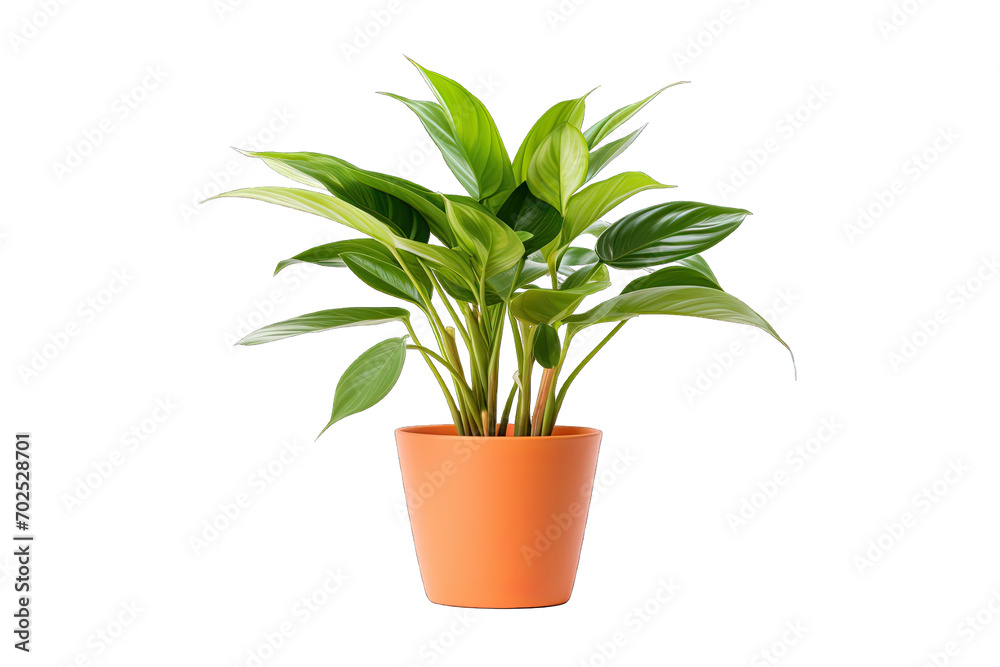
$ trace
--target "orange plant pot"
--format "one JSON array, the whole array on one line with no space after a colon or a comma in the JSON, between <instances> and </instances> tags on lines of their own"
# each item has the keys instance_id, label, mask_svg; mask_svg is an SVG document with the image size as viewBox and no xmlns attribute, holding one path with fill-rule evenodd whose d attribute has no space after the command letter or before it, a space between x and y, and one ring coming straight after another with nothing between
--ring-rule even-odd
<instances>
[{"instance_id":1,"label":"orange plant pot","mask_svg":"<svg viewBox=\"0 0 1000 667\"><path fill-rule=\"evenodd\" d=\"M396 439L404 489L420 572L427 598L433 603L462 607L497 608L544 607L568 602L574 585L594 481L602 432L589 428L556 426L552 436L494 438L457 436L453 424L396 429Z\"/></svg>"}]
</instances>

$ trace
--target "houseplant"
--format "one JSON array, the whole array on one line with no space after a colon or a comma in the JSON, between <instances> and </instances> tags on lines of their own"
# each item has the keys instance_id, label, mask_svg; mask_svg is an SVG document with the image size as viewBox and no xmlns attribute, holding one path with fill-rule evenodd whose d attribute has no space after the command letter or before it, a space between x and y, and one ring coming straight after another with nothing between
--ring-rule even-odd
<instances>
[{"instance_id":1,"label":"houseplant","mask_svg":"<svg viewBox=\"0 0 1000 667\"><path fill-rule=\"evenodd\" d=\"M646 208L609 223L600 219L635 193L667 186L640 172L626 172L599 181L594 178L638 137L643 127L617 140L604 141L663 90L616 111L583 130L586 95L551 106L532 127L512 160L486 107L458 83L415 64L437 102L413 100L390 94L415 113L468 195L438 194L401 178L362 169L341 159L317 153L245 152L307 188L253 187L218 195L255 199L319 215L351 228L362 236L314 247L278 264L275 273L296 262L345 268L372 288L405 302L408 307L344 307L312 313L262 327L239 342L253 345L335 328L401 322L409 335L380 341L349 365L336 388L327 427L382 400L396 383L408 352L420 354L439 387L453 423L397 430L397 445L422 577L428 597L434 602L462 606L505 607L544 606L568 601L576 572L601 435L597 430L556 425L569 388L590 360L633 317L654 313L699 317L757 326L785 345L773 328L747 305L724 291L700 254L736 230L749 211L678 200ZM615 325L573 368L566 368L571 341L584 329L607 322ZM645 270L617 294L584 311L583 300L610 287L609 270ZM517 358L510 388L502 387L501 347L507 335ZM410 321L413 309L426 319L434 341L419 339ZM593 250L580 242L585 235L596 237Z\"/></svg>"}]
</instances>

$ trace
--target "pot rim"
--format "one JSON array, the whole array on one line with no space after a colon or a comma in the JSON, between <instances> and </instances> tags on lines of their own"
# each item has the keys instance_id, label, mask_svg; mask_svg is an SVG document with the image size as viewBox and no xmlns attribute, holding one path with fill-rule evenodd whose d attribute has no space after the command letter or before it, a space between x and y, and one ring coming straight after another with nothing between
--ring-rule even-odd
<instances>
[{"instance_id":1,"label":"pot rim","mask_svg":"<svg viewBox=\"0 0 1000 667\"><path fill-rule=\"evenodd\" d=\"M553 434L548 436L506 436L502 437L490 436L457 435L454 424L433 424L402 427L395 429L396 436L403 433L413 436L431 439L458 440L467 440L472 439L498 443L514 441L518 442L529 441L540 442L544 441L584 439L603 435L601 430L590 427L556 425L553 430ZM510 424L509 429L514 427Z\"/></svg>"}]
</instances>

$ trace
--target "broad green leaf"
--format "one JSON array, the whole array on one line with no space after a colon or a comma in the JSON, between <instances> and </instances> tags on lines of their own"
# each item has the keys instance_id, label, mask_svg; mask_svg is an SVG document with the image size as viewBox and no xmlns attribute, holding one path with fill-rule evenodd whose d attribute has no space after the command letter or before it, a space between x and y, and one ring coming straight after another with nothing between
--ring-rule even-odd
<instances>
[{"instance_id":1,"label":"broad green leaf","mask_svg":"<svg viewBox=\"0 0 1000 667\"><path fill-rule=\"evenodd\" d=\"M497 213L497 217L517 232L528 232L532 237L523 243L526 255L540 249L559 236L563 223L562 217L555 208L534 196L526 183L522 183L509 197Z\"/></svg>"},{"instance_id":2,"label":"broad green leaf","mask_svg":"<svg viewBox=\"0 0 1000 667\"><path fill-rule=\"evenodd\" d=\"M463 285L470 289L475 289L478 284L478 278L472 267L470 258L463 252L440 246L423 243L396 237L395 242L396 248L410 253L433 264L433 268L444 275L450 280Z\"/></svg>"},{"instance_id":3,"label":"broad green leaf","mask_svg":"<svg viewBox=\"0 0 1000 667\"><path fill-rule=\"evenodd\" d=\"M450 123L456 143L461 147L476 177L477 185L474 193L470 190L470 195L481 201L514 190L515 183L509 157L495 123L484 104L465 88L453 80L426 69L411 60L421 74L443 108Z\"/></svg>"},{"instance_id":4,"label":"broad green leaf","mask_svg":"<svg viewBox=\"0 0 1000 667\"><path fill-rule=\"evenodd\" d=\"M348 368L340 379L336 388L330 420L317 437L321 436L329 427L344 418L370 408L384 398L391 390L398 380L405 360L406 346L406 338L391 338L377 344L358 357Z\"/></svg>"},{"instance_id":5,"label":"broad green leaf","mask_svg":"<svg viewBox=\"0 0 1000 667\"><path fill-rule=\"evenodd\" d=\"M746 210L715 206L701 203L680 201L653 206L624 217L612 225L597 241L596 250L602 261L612 267L624 269L642 268L675 262L710 248L734 231L750 213Z\"/></svg>"},{"instance_id":6,"label":"broad green leaf","mask_svg":"<svg viewBox=\"0 0 1000 667\"><path fill-rule=\"evenodd\" d=\"M421 211L409 203L363 181L357 168L339 159L320 154L303 152L293 153L239 151L246 156L259 158L278 173L304 184L325 189L335 196L369 213L390 226L399 235L423 241L428 240L429 222Z\"/></svg>"},{"instance_id":7,"label":"broad green leaf","mask_svg":"<svg viewBox=\"0 0 1000 667\"><path fill-rule=\"evenodd\" d=\"M477 175L464 150L455 137L446 111L441 105L434 102L413 100L391 93L382 93L402 102L418 116L426 131L440 151L446 163L459 182L474 199L480 199L480 186Z\"/></svg>"},{"instance_id":8,"label":"broad green leaf","mask_svg":"<svg viewBox=\"0 0 1000 667\"><path fill-rule=\"evenodd\" d=\"M603 168L627 149L638 137L647 125L643 125L639 129L624 137L593 150L590 154L588 172L586 180L588 182L594 178Z\"/></svg>"},{"instance_id":9,"label":"broad green leaf","mask_svg":"<svg viewBox=\"0 0 1000 667\"><path fill-rule=\"evenodd\" d=\"M373 239L351 239L324 244L310 249L298 254L291 258L279 262L274 271L275 275L288 266L298 263L308 263L328 267L344 267L345 265L341 258L341 254L350 253L380 258L387 261L395 261L392 254L384 245Z\"/></svg>"},{"instance_id":10,"label":"broad green leaf","mask_svg":"<svg viewBox=\"0 0 1000 667\"><path fill-rule=\"evenodd\" d=\"M662 88L643 100L621 108L610 114L588 129L584 134L586 138L589 148L593 148L618 127L630 119L647 104L657 97L662 91L676 85L689 82L679 81Z\"/></svg>"},{"instance_id":11,"label":"broad green leaf","mask_svg":"<svg viewBox=\"0 0 1000 667\"><path fill-rule=\"evenodd\" d=\"M589 226L583 233L599 238L612 224L605 221L597 221Z\"/></svg>"},{"instance_id":12,"label":"broad green leaf","mask_svg":"<svg viewBox=\"0 0 1000 667\"><path fill-rule=\"evenodd\" d=\"M585 139L579 129L567 122L556 128L542 141L528 166L527 182L532 194L556 208L561 214L565 213L570 197L584 183L588 168L589 153Z\"/></svg>"},{"instance_id":13,"label":"broad green leaf","mask_svg":"<svg viewBox=\"0 0 1000 667\"><path fill-rule=\"evenodd\" d=\"M584 265L568 274L565 280L560 284L559 289L564 290L571 290L579 288L592 281L604 282L609 280L609 273L607 268L599 262L596 262Z\"/></svg>"},{"instance_id":14,"label":"broad green leaf","mask_svg":"<svg viewBox=\"0 0 1000 667\"><path fill-rule=\"evenodd\" d=\"M603 215L637 193L647 190L673 187L659 183L643 172L626 172L601 181L591 184L571 198L566 212L560 244L564 247L574 240Z\"/></svg>"},{"instance_id":15,"label":"broad green leaf","mask_svg":"<svg viewBox=\"0 0 1000 667\"><path fill-rule=\"evenodd\" d=\"M549 324L542 323L537 326L534 336L533 351L535 359L543 368L552 369L558 364L561 352L561 346L557 331Z\"/></svg>"},{"instance_id":16,"label":"broad green leaf","mask_svg":"<svg viewBox=\"0 0 1000 667\"><path fill-rule=\"evenodd\" d=\"M478 304L479 300L478 291L474 291L464 284L455 282L438 272L438 279L444 291L453 298L459 301L470 304ZM488 280L486 288L486 302L487 306L491 306L499 304L503 302L506 296L506 292L502 295Z\"/></svg>"},{"instance_id":17,"label":"broad green leaf","mask_svg":"<svg viewBox=\"0 0 1000 667\"><path fill-rule=\"evenodd\" d=\"M577 267L600 262L600 259L594 251L586 248L574 247L568 247L559 259L558 268L559 272L567 275L573 272L569 267Z\"/></svg>"},{"instance_id":18,"label":"broad green leaf","mask_svg":"<svg viewBox=\"0 0 1000 667\"><path fill-rule=\"evenodd\" d=\"M677 265L683 266L692 269L701 273L713 283L722 289L718 280L706 261L700 255L696 254L679 261Z\"/></svg>"},{"instance_id":19,"label":"broad green leaf","mask_svg":"<svg viewBox=\"0 0 1000 667\"><path fill-rule=\"evenodd\" d=\"M249 334L236 343L240 345L257 345L307 333L347 327L372 325L402 320L408 317L409 313L405 309L393 307L356 307L325 310L296 317L263 327Z\"/></svg>"},{"instance_id":20,"label":"broad green leaf","mask_svg":"<svg viewBox=\"0 0 1000 667\"><path fill-rule=\"evenodd\" d=\"M477 272L483 278L488 278L498 274L517 264L524 254L524 246L513 230L483 208L445 198L446 211L460 248L473 258Z\"/></svg>"},{"instance_id":21,"label":"broad green leaf","mask_svg":"<svg viewBox=\"0 0 1000 667\"><path fill-rule=\"evenodd\" d=\"M371 287L381 292L413 303L423 309L423 300L417 288L403 269L393 259L387 260L358 254L344 253L341 260L358 278ZM421 283L424 294L429 296L431 286L429 280L424 276L426 281ZM414 274L415 279L418 275L424 275L422 271L418 274Z\"/></svg>"},{"instance_id":22,"label":"broad green leaf","mask_svg":"<svg viewBox=\"0 0 1000 667\"><path fill-rule=\"evenodd\" d=\"M622 294L655 287L682 286L696 286L717 289L721 289L711 272L706 273L688 266L678 264L665 267L647 275L638 278L632 281L622 290Z\"/></svg>"},{"instance_id":23,"label":"broad green leaf","mask_svg":"<svg viewBox=\"0 0 1000 667\"><path fill-rule=\"evenodd\" d=\"M518 294L510 303L510 312L518 319L528 324L553 323L566 319L588 295L598 292L610 286L610 281L589 283L574 290L528 289Z\"/></svg>"},{"instance_id":24,"label":"broad green leaf","mask_svg":"<svg viewBox=\"0 0 1000 667\"><path fill-rule=\"evenodd\" d=\"M514 159L513 170L516 184L521 184L527 179L528 167L539 146L554 129L564 123L568 123L580 129L583 121L585 110L585 99L591 93L587 94L577 99L564 101L556 104L544 113L529 131L522 143Z\"/></svg>"},{"instance_id":25,"label":"broad green leaf","mask_svg":"<svg viewBox=\"0 0 1000 667\"><path fill-rule=\"evenodd\" d=\"M394 234L390 227L364 211L331 195L297 188L271 187L256 187L236 190L220 194L216 197L237 197L253 199L275 204L325 217L350 227L379 241L388 246L392 246L396 240L404 240Z\"/></svg>"},{"instance_id":26,"label":"broad green leaf","mask_svg":"<svg viewBox=\"0 0 1000 667\"><path fill-rule=\"evenodd\" d=\"M791 352L789 348L767 321L740 300L718 289L703 287L653 287L620 295L602 303L586 312L565 319L571 333L595 324L622 321L641 315L658 314L696 317L730 322L757 327L773 337Z\"/></svg>"}]
</instances>

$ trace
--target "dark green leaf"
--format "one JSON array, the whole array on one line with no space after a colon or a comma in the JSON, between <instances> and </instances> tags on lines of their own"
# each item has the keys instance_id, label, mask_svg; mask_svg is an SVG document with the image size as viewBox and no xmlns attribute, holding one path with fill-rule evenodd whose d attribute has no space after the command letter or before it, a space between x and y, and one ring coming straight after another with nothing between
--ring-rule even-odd
<instances>
[{"instance_id":1,"label":"dark green leaf","mask_svg":"<svg viewBox=\"0 0 1000 667\"><path fill-rule=\"evenodd\" d=\"M358 357L347 369L337 384L330 421L319 434L321 436L330 426L344 418L370 408L384 398L391 390L399 378L405 360L406 346L406 338L393 338L378 343Z\"/></svg>"},{"instance_id":2,"label":"dark green leaf","mask_svg":"<svg viewBox=\"0 0 1000 667\"><path fill-rule=\"evenodd\" d=\"M517 232L527 232L531 234L531 238L523 243L526 255L540 249L559 235L562 228L563 219L555 208L534 196L526 183L522 183L509 197L497 213L497 217Z\"/></svg>"},{"instance_id":3,"label":"dark green leaf","mask_svg":"<svg viewBox=\"0 0 1000 667\"><path fill-rule=\"evenodd\" d=\"M678 264L665 267L654 272L636 279L631 282L623 289L622 294L644 289L655 287L684 286L696 286L717 289L721 289L711 272L707 273L690 267Z\"/></svg>"},{"instance_id":4,"label":"dark green leaf","mask_svg":"<svg viewBox=\"0 0 1000 667\"><path fill-rule=\"evenodd\" d=\"M291 258L280 261L274 271L275 275L287 266L297 263L309 263L327 267L344 267L345 263L341 259L341 253L351 253L380 258L386 261L395 261L392 254L384 245L373 239L353 239L334 242L315 247L298 254Z\"/></svg>"},{"instance_id":5,"label":"dark green leaf","mask_svg":"<svg viewBox=\"0 0 1000 667\"><path fill-rule=\"evenodd\" d=\"M609 280L609 273L607 268L599 262L594 262L583 266L569 273L566 278L558 288L562 290L571 290L576 289L592 281L597 281L601 282Z\"/></svg>"},{"instance_id":6,"label":"dark green leaf","mask_svg":"<svg viewBox=\"0 0 1000 667\"><path fill-rule=\"evenodd\" d=\"M604 263L612 267L625 269L642 268L670 263L704 251L719 242L735 230L750 213L744 210L683 201L657 205L623 217L602 234L596 245L596 251Z\"/></svg>"},{"instance_id":7,"label":"dark green leaf","mask_svg":"<svg viewBox=\"0 0 1000 667\"><path fill-rule=\"evenodd\" d=\"M534 336L533 350L535 358L542 367L549 369L553 368L558 364L561 352L561 347L559 337L557 331L549 324L542 323L537 326Z\"/></svg>"},{"instance_id":8,"label":"dark green leaf","mask_svg":"<svg viewBox=\"0 0 1000 667\"><path fill-rule=\"evenodd\" d=\"M391 296L405 300L423 308L423 301L417 288L406 273L394 259L387 260L358 254L344 253L341 258L345 265L361 280L374 289ZM414 277L424 276L421 287L426 295L430 295L431 285L429 280L421 269L420 273L414 273Z\"/></svg>"},{"instance_id":9,"label":"dark green leaf","mask_svg":"<svg viewBox=\"0 0 1000 667\"><path fill-rule=\"evenodd\" d=\"M339 328L372 325L402 320L410 316L407 310L394 307L356 307L325 310L296 317L260 328L241 339L237 344L242 345L255 345L274 341L302 334Z\"/></svg>"}]
</instances>

